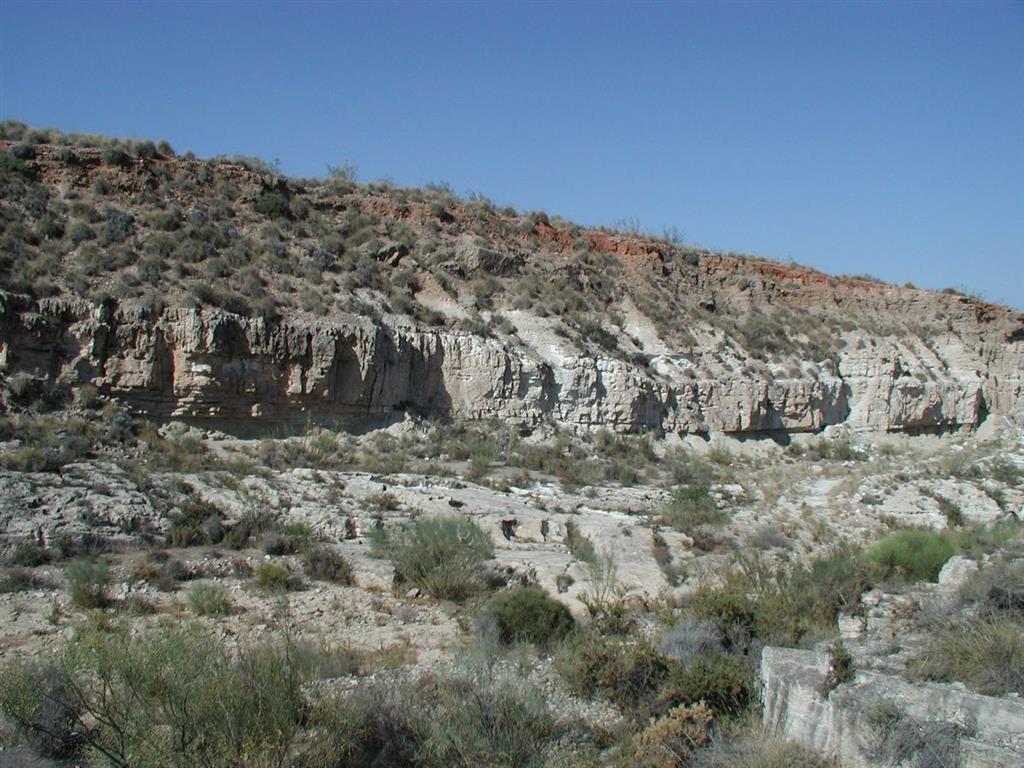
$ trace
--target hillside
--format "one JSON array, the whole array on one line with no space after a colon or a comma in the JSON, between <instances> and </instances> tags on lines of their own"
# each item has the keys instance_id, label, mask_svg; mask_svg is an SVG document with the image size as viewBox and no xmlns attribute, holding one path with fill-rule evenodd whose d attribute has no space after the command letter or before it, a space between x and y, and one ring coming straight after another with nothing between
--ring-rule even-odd
<instances>
[{"instance_id":1,"label":"hillside","mask_svg":"<svg viewBox=\"0 0 1024 768\"><path fill-rule=\"evenodd\" d=\"M835 277L797 266L697 249L632 233L587 229L542 213L497 209L485 198L461 200L441 184L418 190L355 182L342 170L326 180L287 179L257 161L179 157L168 145L55 134L8 122L0 129L2 218L0 358L7 378L89 385L139 414L188 420L229 431L273 433L317 423L360 427L388 422L403 414L502 419L528 428L541 424L683 434L805 432L840 423L868 430L921 432L976 427L990 416L1020 422L1024 409L1024 315L962 295L886 285L867 278Z\"/></svg>"},{"instance_id":2,"label":"hillside","mask_svg":"<svg viewBox=\"0 0 1024 768\"><path fill-rule=\"evenodd\" d=\"M168 145L56 134L3 123L0 138L0 765L83 766L619 768L1018 767L1024 752L1024 314L953 292L924 291L604 229L458 198L448 189L359 184L342 168L325 180L286 179L259 160L180 157Z\"/></svg>"}]
</instances>

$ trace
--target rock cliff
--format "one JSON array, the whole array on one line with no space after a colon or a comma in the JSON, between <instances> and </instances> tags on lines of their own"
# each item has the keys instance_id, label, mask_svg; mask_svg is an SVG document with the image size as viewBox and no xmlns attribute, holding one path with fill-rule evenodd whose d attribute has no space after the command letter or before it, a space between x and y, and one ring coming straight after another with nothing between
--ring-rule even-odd
<instances>
[{"instance_id":1,"label":"rock cliff","mask_svg":"<svg viewBox=\"0 0 1024 768\"><path fill-rule=\"evenodd\" d=\"M758 371L716 372L720 359L706 352L684 366L664 355L646 366L609 355L590 354L565 342L555 356L542 338L534 347L522 337L485 337L467 331L419 329L354 317L339 321L253 319L210 309L169 309L157 315L134 305L1 295L0 366L8 377L20 375L92 385L144 415L200 421L229 431L291 429L313 422L356 427L400 418L402 414L495 418L532 426L546 420L568 427L607 427L619 430L653 429L679 433L813 431L835 424L878 430L912 430L975 427L991 414L1019 420L1024 402L1024 343L981 339L972 346L953 333L935 343L852 334L858 340L840 355L835 373L826 365L809 365L795 376Z\"/></svg>"}]
</instances>

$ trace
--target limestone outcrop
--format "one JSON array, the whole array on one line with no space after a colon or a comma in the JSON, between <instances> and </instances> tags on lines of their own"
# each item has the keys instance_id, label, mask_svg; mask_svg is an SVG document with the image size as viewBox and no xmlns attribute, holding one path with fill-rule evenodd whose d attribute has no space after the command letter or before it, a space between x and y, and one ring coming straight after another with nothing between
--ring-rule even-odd
<instances>
[{"instance_id":1,"label":"limestone outcrop","mask_svg":"<svg viewBox=\"0 0 1024 768\"><path fill-rule=\"evenodd\" d=\"M678 433L818 431L835 423L876 430L918 430L975 427L991 415L1019 420L1024 409L1024 341L978 339L973 346L952 332L938 344L856 334L832 372L830 365L807 366L795 375L759 370L723 371L721 358L708 351L683 366L656 361L651 366L566 346L553 355L542 336L488 336L452 329L435 330L355 316L343 321L247 318L219 310L169 309L155 315L134 305L61 298L34 300L14 294L0 294L0 368L8 378L21 375L93 385L141 414L201 422L231 430L292 429L311 422L353 426L387 422L405 413L502 419L530 426L546 420L567 427L605 427L617 430L657 429Z\"/></svg>"},{"instance_id":2,"label":"limestone outcrop","mask_svg":"<svg viewBox=\"0 0 1024 768\"><path fill-rule=\"evenodd\" d=\"M982 696L948 684L908 682L896 676L872 672L858 672L855 679L827 693L822 690L828 674L829 654L815 651L768 647L762 652L761 675L764 688L764 716L766 725L789 740L801 742L853 768L905 765L959 765L965 768L1007 768L1024 762L1024 703L1017 699Z\"/></svg>"}]
</instances>

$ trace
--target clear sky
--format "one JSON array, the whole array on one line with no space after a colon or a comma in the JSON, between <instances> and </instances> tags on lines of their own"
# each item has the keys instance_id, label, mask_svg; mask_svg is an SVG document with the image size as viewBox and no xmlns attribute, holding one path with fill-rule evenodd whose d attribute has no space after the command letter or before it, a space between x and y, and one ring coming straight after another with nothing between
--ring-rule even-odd
<instances>
[{"instance_id":1,"label":"clear sky","mask_svg":"<svg viewBox=\"0 0 1024 768\"><path fill-rule=\"evenodd\" d=\"M278 160L289 175L321 176L329 163L353 162L362 181L388 177L401 185L447 180L458 192L479 191L501 205L544 210L592 226L632 219L655 234L674 226L690 243L799 262L834 273L867 274L924 287L960 287L1024 309L1024 3L496 3L157 2L123 3L0 0L0 115L37 126L170 141L201 156L238 153Z\"/></svg>"}]
</instances>

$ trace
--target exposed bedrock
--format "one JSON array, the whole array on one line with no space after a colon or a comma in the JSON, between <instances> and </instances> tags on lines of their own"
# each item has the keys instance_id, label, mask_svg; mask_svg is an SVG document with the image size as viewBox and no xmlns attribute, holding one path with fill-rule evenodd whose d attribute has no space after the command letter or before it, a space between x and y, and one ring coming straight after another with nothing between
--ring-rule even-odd
<instances>
[{"instance_id":1,"label":"exposed bedrock","mask_svg":"<svg viewBox=\"0 0 1024 768\"><path fill-rule=\"evenodd\" d=\"M340 323L295 319L274 322L211 310L170 309L153 318L142 308L63 299L30 300L0 293L0 369L7 377L24 374L93 385L144 415L207 421L223 428L245 423L260 429L299 426L308 422L363 423L388 420L404 413L498 418L531 426L545 420L571 427L606 427L617 430L652 428L681 433L791 431L815 431L836 423L884 431L973 427L992 414L1020 422L1024 407L1024 339L976 337L972 342L955 333L929 342L854 334L840 355L838 369L808 362L799 374L771 378L753 369L730 370L710 351L688 357L683 376L675 365L646 367L609 355L551 353L514 336L501 339L452 330L438 331L388 325L357 317Z\"/></svg>"},{"instance_id":2,"label":"exposed bedrock","mask_svg":"<svg viewBox=\"0 0 1024 768\"><path fill-rule=\"evenodd\" d=\"M964 768L1007 768L1021 765L1024 756L1024 703L1016 699L984 696L950 684L908 682L896 676L872 672L858 672L854 679L829 692L825 687L829 663L827 652L768 647L763 650L761 670L765 724L788 740L798 741L853 768L876 768L900 765L958 765Z\"/></svg>"}]
</instances>

